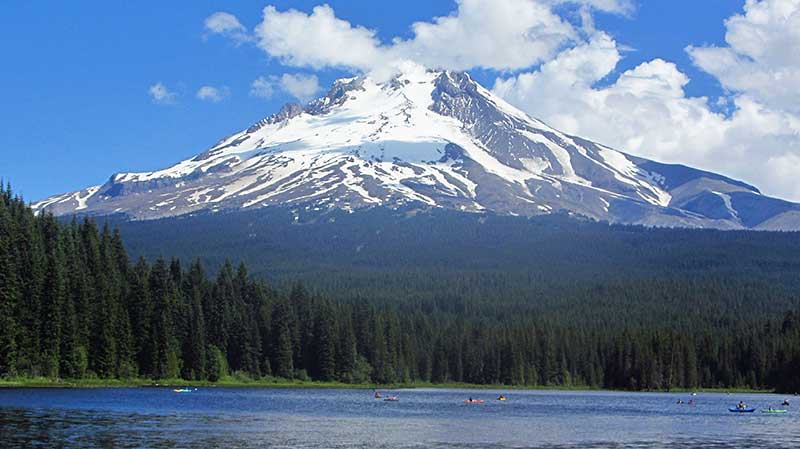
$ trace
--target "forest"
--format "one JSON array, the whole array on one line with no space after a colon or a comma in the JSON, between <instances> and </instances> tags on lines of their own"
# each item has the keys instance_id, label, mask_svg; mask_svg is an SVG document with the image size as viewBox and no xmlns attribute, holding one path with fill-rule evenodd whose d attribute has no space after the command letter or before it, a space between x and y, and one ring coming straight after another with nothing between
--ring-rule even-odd
<instances>
[{"instance_id":1,"label":"forest","mask_svg":"<svg viewBox=\"0 0 800 449\"><path fill-rule=\"evenodd\" d=\"M191 227L197 235L217 236L193 251L211 252L207 245L247 246L232 233L221 236L201 222L124 224L77 217L64 221L47 214L38 216L7 186L0 188L0 377L45 377L53 379L174 379L217 381L229 376L251 379L278 378L381 385L456 383L607 388L634 390L692 389L701 387L800 390L800 300L797 287L797 236L791 234L654 231L581 223L558 217L529 225L496 217L500 224L486 231L448 216L441 230L429 223L375 226L377 218L361 226L393 233L425 228L449 245L461 239L465 244L440 257L411 238L406 244L421 251L414 260L363 233L358 251L354 237L314 227L294 228L262 219L257 230L244 223L250 234L276 232L262 259L252 250L205 262L189 255L189 244L171 255L155 254L153 248L171 252L170 234ZM553 259L554 252L583 245L587 252ZM520 245L491 240L498 231L519 238ZM531 259L524 244L533 242L543 258ZM578 240L558 246L547 243L570 236ZM480 251L471 232L483 232ZM256 275L249 274L249 260L256 260ZM347 222L349 215L342 215L327 224ZM305 235L283 240L287 231ZM126 243L128 231L137 238ZM145 235L152 241L144 251Z\"/></svg>"}]
</instances>

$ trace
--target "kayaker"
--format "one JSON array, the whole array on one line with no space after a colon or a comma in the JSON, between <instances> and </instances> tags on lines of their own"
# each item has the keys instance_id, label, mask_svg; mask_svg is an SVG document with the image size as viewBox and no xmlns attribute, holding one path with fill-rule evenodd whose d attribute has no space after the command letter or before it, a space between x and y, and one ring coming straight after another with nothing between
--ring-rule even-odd
<instances>
[{"instance_id":1,"label":"kayaker","mask_svg":"<svg viewBox=\"0 0 800 449\"><path fill-rule=\"evenodd\" d=\"M374 395L375 398L381 398L381 396L380 392L376 391Z\"/></svg>"},{"instance_id":2,"label":"kayaker","mask_svg":"<svg viewBox=\"0 0 800 449\"><path fill-rule=\"evenodd\" d=\"M782 406L789 406L790 404L788 400L784 400L782 403Z\"/></svg>"},{"instance_id":3,"label":"kayaker","mask_svg":"<svg viewBox=\"0 0 800 449\"><path fill-rule=\"evenodd\" d=\"M677 401L677 405L678 403L679 405L684 404L684 401L680 399Z\"/></svg>"},{"instance_id":4,"label":"kayaker","mask_svg":"<svg viewBox=\"0 0 800 449\"><path fill-rule=\"evenodd\" d=\"M500 395L498 398L498 400L502 400L501 401L506 399L504 395Z\"/></svg>"},{"instance_id":5,"label":"kayaker","mask_svg":"<svg viewBox=\"0 0 800 449\"><path fill-rule=\"evenodd\" d=\"M741 400L737 406L738 409L743 410L747 408L747 405L742 401Z\"/></svg>"}]
</instances>

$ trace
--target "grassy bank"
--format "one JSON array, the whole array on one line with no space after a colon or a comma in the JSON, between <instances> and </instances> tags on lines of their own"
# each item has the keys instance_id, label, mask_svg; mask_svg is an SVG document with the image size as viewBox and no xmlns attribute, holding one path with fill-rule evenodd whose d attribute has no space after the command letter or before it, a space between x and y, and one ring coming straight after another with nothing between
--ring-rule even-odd
<instances>
[{"instance_id":1,"label":"grassy bank","mask_svg":"<svg viewBox=\"0 0 800 449\"><path fill-rule=\"evenodd\" d=\"M487 385L456 383L433 384L429 383L403 383L388 385L364 384L349 384L338 382L325 382L269 378L255 380L227 377L216 382L204 381L188 381L181 379L164 379L156 381L149 379L81 379L71 380L40 377L32 378L0 378L0 388L112 388L135 387L206 387L267 388L326 388L349 389L398 389L419 388L493 390L524 390L599 391L603 389L586 386L529 386ZM673 389L668 391L675 393L774 393L770 390L758 390L743 388L703 388L694 390Z\"/></svg>"},{"instance_id":2,"label":"grassy bank","mask_svg":"<svg viewBox=\"0 0 800 449\"><path fill-rule=\"evenodd\" d=\"M337 382L324 382L280 379L276 378L272 379L246 380L230 377L222 379L216 382L204 381L189 381L182 379L166 379L156 380L135 378L131 379L55 379L39 377L35 378L18 378L0 379L0 388L112 388L135 387L241 387L268 388L348 388L352 389L365 388L375 388L375 385L355 384L348 384Z\"/></svg>"}]
</instances>

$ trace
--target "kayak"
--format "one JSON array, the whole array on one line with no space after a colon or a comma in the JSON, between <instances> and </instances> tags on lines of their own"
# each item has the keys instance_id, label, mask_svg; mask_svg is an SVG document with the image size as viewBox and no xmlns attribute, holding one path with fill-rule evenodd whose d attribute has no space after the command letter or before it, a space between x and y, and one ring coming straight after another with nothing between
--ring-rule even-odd
<instances>
[{"instance_id":1,"label":"kayak","mask_svg":"<svg viewBox=\"0 0 800 449\"><path fill-rule=\"evenodd\" d=\"M782 409L762 409L761 411L762 413L766 413L779 414L788 413L788 410Z\"/></svg>"},{"instance_id":2,"label":"kayak","mask_svg":"<svg viewBox=\"0 0 800 449\"><path fill-rule=\"evenodd\" d=\"M755 409L753 408L749 408L741 409L734 407L730 408L729 407L729 411L735 413L751 413L755 411Z\"/></svg>"},{"instance_id":3,"label":"kayak","mask_svg":"<svg viewBox=\"0 0 800 449\"><path fill-rule=\"evenodd\" d=\"M464 403L484 403L484 400L476 399L471 400L467 399L469 400L464 400Z\"/></svg>"},{"instance_id":4,"label":"kayak","mask_svg":"<svg viewBox=\"0 0 800 449\"><path fill-rule=\"evenodd\" d=\"M173 391L176 393L187 393L193 391L190 389L174 389Z\"/></svg>"},{"instance_id":5,"label":"kayak","mask_svg":"<svg viewBox=\"0 0 800 449\"><path fill-rule=\"evenodd\" d=\"M399 400L397 396L393 396L385 398L384 397L384 401L397 401Z\"/></svg>"},{"instance_id":6,"label":"kayak","mask_svg":"<svg viewBox=\"0 0 800 449\"><path fill-rule=\"evenodd\" d=\"M496 400L501 401L505 401L508 399L505 397L500 397Z\"/></svg>"}]
</instances>

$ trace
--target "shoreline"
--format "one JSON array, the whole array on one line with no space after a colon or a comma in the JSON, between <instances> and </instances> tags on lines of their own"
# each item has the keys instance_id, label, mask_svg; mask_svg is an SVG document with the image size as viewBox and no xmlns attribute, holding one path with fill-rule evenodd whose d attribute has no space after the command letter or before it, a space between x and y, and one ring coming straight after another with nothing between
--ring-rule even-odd
<instances>
[{"instance_id":1,"label":"shoreline","mask_svg":"<svg viewBox=\"0 0 800 449\"><path fill-rule=\"evenodd\" d=\"M13 379L0 379L0 389L27 388L87 388L200 388L296 388L341 389L384 390L417 389L450 389L491 390L570 391L583 391L592 392L617 390L585 386L535 386L513 385L490 385L455 383L432 384L428 383L402 383L385 385L367 384L349 384L338 382L304 381L296 380L272 379L252 380L224 379L217 382L203 381L189 381L181 379L167 379L156 381L148 379L81 379L75 380L39 378L15 378ZM699 388L697 389L645 390L618 390L620 391L640 393L735 393L760 394L776 394L775 390L757 390L745 388Z\"/></svg>"}]
</instances>

